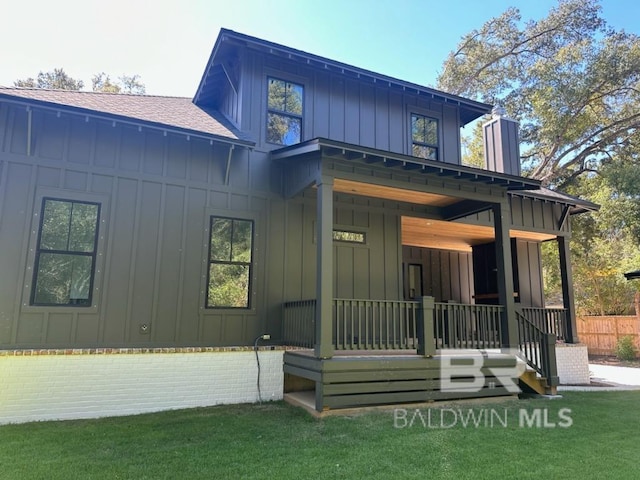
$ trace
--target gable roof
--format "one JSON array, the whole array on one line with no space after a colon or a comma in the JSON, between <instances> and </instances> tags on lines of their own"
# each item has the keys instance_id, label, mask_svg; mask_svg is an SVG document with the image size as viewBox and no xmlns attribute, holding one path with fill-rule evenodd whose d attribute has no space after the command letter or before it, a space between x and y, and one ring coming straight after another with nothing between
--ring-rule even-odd
<instances>
[{"instance_id":1,"label":"gable roof","mask_svg":"<svg viewBox=\"0 0 640 480\"><path fill-rule=\"evenodd\" d=\"M34 88L0 87L0 100L5 100L58 110L138 124L181 133L197 135L240 145L253 146L254 144L247 136L238 130L218 112L212 109L195 105L190 98L90 92L80 91L52 90Z\"/></svg>"},{"instance_id":2,"label":"gable roof","mask_svg":"<svg viewBox=\"0 0 640 480\"><path fill-rule=\"evenodd\" d=\"M459 107L461 122L466 124L491 111L492 105L479 102L381 74L285 46L223 28L221 29L211 54L193 101L199 105L210 105L215 106L220 92L219 87L226 76L232 84L234 80L234 73L227 63L235 57L234 50L242 46L261 51L291 61L322 69L323 71L335 73L364 82L373 84L430 98Z\"/></svg>"}]
</instances>

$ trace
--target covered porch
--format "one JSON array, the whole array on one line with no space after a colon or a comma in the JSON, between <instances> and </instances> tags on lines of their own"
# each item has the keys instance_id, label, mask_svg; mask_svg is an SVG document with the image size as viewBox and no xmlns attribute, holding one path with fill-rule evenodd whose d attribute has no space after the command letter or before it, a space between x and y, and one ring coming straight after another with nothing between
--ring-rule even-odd
<instances>
[{"instance_id":1,"label":"covered porch","mask_svg":"<svg viewBox=\"0 0 640 480\"><path fill-rule=\"evenodd\" d=\"M540 216L530 228L513 224L512 193L538 190L538 182L514 176L372 150L320 139L272 152L273 159L285 163L283 195L290 201L305 195L314 203L313 233L315 260L315 285L311 296L292 297L283 304L282 342L300 349L286 352L284 359L285 390L313 390L316 411L355 406L509 394L506 379L492 374L493 370L524 363L552 390L557 384L554 353L555 341L573 342L575 335L570 273L563 279L564 307L552 309L523 300L514 283L513 238L522 238L534 242L556 239L562 264L569 265L565 228L569 207L553 202L542 206ZM384 270L384 278L371 280L385 283L384 298L377 297L369 287L364 298L340 286L344 279L366 278L355 266L347 268L340 254L340 236L336 237L336 217L343 208L383 212L389 218L382 233L370 230L367 235L385 235L385 251L396 251L397 261ZM494 257L490 266L474 265L485 276L474 279L477 286L468 297L450 294L447 300L428 294L424 285L417 286L403 247L443 251L463 251L483 259L483 250L473 251L479 244ZM478 352L483 351L483 384L448 392L442 386L442 376L458 376ZM358 234L356 228L340 234Z\"/></svg>"}]
</instances>

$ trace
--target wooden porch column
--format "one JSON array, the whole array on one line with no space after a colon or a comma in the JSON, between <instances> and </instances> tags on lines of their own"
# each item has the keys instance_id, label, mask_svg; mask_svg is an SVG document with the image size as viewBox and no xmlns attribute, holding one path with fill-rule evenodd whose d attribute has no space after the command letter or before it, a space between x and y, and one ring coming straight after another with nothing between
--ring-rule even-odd
<instances>
[{"instance_id":1,"label":"wooden porch column","mask_svg":"<svg viewBox=\"0 0 640 480\"><path fill-rule=\"evenodd\" d=\"M570 257L569 238L562 236L557 236L559 255L563 302L566 313L565 340L568 343L578 343L575 308L572 273Z\"/></svg>"},{"instance_id":2,"label":"wooden porch column","mask_svg":"<svg viewBox=\"0 0 640 480\"><path fill-rule=\"evenodd\" d=\"M317 181L317 266L316 299L316 316L314 353L317 358L331 358L333 354L332 310L333 302L333 177L321 176Z\"/></svg>"},{"instance_id":3,"label":"wooden porch column","mask_svg":"<svg viewBox=\"0 0 640 480\"><path fill-rule=\"evenodd\" d=\"M498 204L494 204L493 210L496 245L497 279L499 302L504 308L501 327L502 332L501 345L504 348L517 348L519 343L518 327L515 310L511 244L509 233L510 217L510 207L507 199Z\"/></svg>"}]
</instances>

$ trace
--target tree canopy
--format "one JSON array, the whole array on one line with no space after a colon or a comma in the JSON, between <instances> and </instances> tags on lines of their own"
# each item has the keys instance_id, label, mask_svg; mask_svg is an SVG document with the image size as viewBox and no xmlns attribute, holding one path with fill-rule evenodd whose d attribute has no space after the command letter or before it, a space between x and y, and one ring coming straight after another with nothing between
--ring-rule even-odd
<instances>
[{"instance_id":1,"label":"tree canopy","mask_svg":"<svg viewBox=\"0 0 640 480\"><path fill-rule=\"evenodd\" d=\"M52 71L46 72L39 72L36 79L31 77L14 81L14 86L19 87L51 89L69 90L78 91L84 89L84 81L72 78L65 72L63 68L56 68ZM92 91L96 92L115 93L144 94L146 89L144 84L141 80L139 75L123 75L119 77L117 81L112 81L111 77L104 72L100 72L91 78Z\"/></svg>"},{"instance_id":2,"label":"tree canopy","mask_svg":"<svg viewBox=\"0 0 640 480\"><path fill-rule=\"evenodd\" d=\"M560 0L544 19L523 22L519 10L513 7L464 36L455 50L450 53L438 78L439 89L505 107L508 115L520 122L522 165L524 174L540 180L547 185L590 200L601 205L600 212L574 217L571 247L577 309L584 314L620 314L630 309L636 285L625 280L622 274L640 267L640 37L610 28L601 17L598 0ZM543 247L546 298L552 298L561 289L556 248L550 245ZM466 163L483 165L480 130L477 124L470 139L466 139Z\"/></svg>"},{"instance_id":3,"label":"tree canopy","mask_svg":"<svg viewBox=\"0 0 640 480\"><path fill-rule=\"evenodd\" d=\"M636 153L640 144L640 89L640 38L635 35L612 30L600 16L600 7L597 0L560 0L544 19L522 22L519 10L513 7L464 36L456 49L448 55L438 79L438 87L443 90L505 107L508 115L521 123L523 172L545 184L564 188L584 173L596 170L623 151Z\"/></svg>"}]
</instances>

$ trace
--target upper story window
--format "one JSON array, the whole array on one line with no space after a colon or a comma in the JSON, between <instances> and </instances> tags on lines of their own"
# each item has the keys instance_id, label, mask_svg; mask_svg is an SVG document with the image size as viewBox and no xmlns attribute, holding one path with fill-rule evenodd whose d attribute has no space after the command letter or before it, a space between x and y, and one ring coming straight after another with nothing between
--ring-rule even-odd
<instances>
[{"instance_id":1,"label":"upper story window","mask_svg":"<svg viewBox=\"0 0 640 480\"><path fill-rule=\"evenodd\" d=\"M268 101L267 124L267 142L283 145L292 145L300 142L302 137L302 123L304 90L302 85L269 77L268 80Z\"/></svg>"},{"instance_id":2,"label":"upper story window","mask_svg":"<svg viewBox=\"0 0 640 480\"><path fill-rule=\"evenodd\" d=\"M90 306L92 294L95 267L98 232L98 220L100 212L100 205L95 203L49 198L44 198L41 213L41 221L36 251L31 305L60 306Z\"/></svg>"},{"instance_id":3,"label":"upper story window","mask_svg":"<svg viewBox=\"0 0 640 480\"><path fill-rule=\"evenodd\" d=\"M411 121L412 149L412 155L418 157L431 160L438 160L438 152L439 148L438 141L438 120L425 116L417 114L411 114Z\"/></svg>"},{"instance_id":4,"label":"upper story window","mask_svg":"<svg viewBox=\"0 0 640 480\"><path fill-rule=\"evenodd\" d=\"M250 294L253 263L253 220L240 219L212 216L210 220L210 234L209 265L206 308L250 308Z\"/></svg>"}]
</instances>

